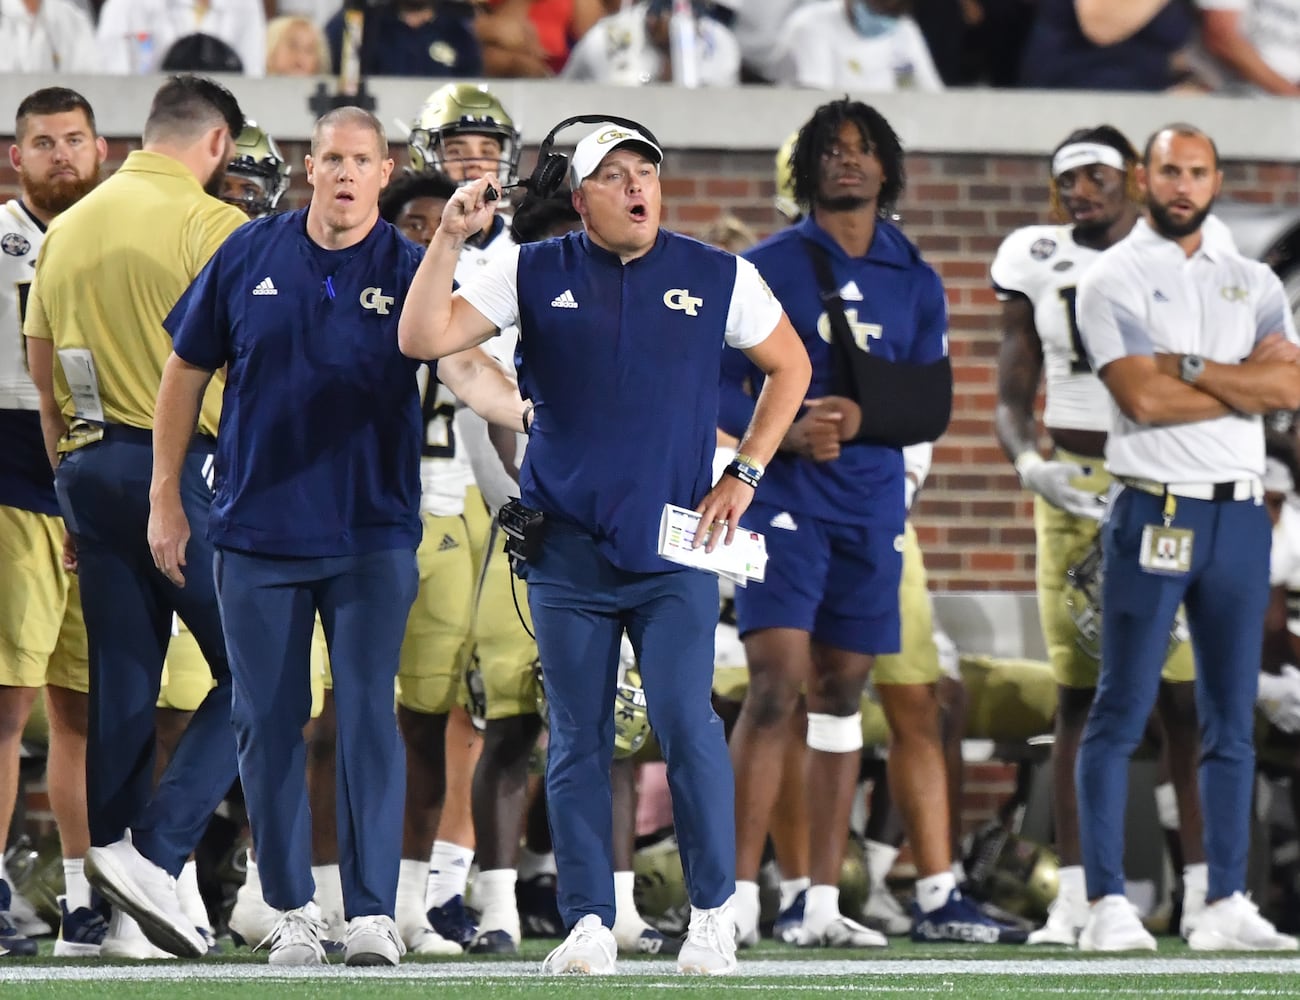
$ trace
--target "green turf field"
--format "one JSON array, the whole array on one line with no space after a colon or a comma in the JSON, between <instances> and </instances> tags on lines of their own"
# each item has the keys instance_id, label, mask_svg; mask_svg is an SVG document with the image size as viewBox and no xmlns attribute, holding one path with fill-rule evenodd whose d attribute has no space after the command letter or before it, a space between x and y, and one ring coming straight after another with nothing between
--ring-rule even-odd
<instances>
[{"instance_id":1,"label":"green turf field","mask_svg":"<svg viewBox=\"0 0 1300 1000\"><path fill-rule=\"evenodd\" d=\"M1162 937L1156 956L1088 956L1063 948L916 945L897 940L885 951L809 953L769 944L742 954L741 975L713 980L679 976L669 959L624 959L618 977L597 979L540 977L537 966L553 942L526 942L522 960L471 958L404 961L400 968L351 970L339 964L316 970L270 970L262 956L229 949L224 957L196 962L108 963L91 960L56 961L48 957L0 960L0 1000L71 998L78 1000L187 1000L191 998L230 998L234 1000L362 1000L366 998L474 1000L523 997L572 998L579 1000L678 1000L765 995L806 1000L853 995L874 998L950 997L974 1000L1026 1000L1105 997L1300 998L1300 956L1195 954L1178 941Z\"/></svg>"}]
</instances>

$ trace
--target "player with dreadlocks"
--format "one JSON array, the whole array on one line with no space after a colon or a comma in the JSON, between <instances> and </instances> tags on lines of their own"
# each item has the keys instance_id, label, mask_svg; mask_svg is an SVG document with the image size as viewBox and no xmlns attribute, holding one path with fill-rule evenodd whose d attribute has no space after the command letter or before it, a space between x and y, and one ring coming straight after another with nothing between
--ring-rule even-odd
<instances>
[{"instance_id":1,"label":"player with dreadlocks","mask_svg":"<svg viewBox=\"0 0 1300 1000\"><path fill-rule=\"evenodd\" d=\"M896 133L876 109L846 98L822 105L801 128L791 156L795 199L809 214L747 253L791 318L813 362L813 377L804 408L766 471L741 525L766 534L769 559L765 580L736 593L737 622L750 667L750 683L731 744L737 802L737 929L742 943L753 943L758 915L757 871L792 733L791 721L802 689L807 707L809 805L822 820L811 833L809 887L801 927L791 936L800 946L883 947L886 938L840 914L837 884L863 742L859 701L871 672L891 730L890 779L915 855L919 876L912 934L923 940L1014 941L1014 932L989 920L959 893L951 866L948 809L932 792L946 783L936 692L938 662L922 668L901 658L877 665L877 656L900 652L899 591L906 506L903 446L937 439L948 424L952 395L945 295L939 277L889 217L905 186L904 152ZM762 375L734 352L726 352L720 426L734 435L745 425Z\"/></svg>"},{"instance_id":2,"label":"player with dreadlocks","mask_svg":"<svg viewBox=\"0 0 1300 1000\"><path fill-rule=\"evenodd\" d=\"M1039 611L1059 694L1053 750L1053 788L1056 846L1061 862L1059 891L1046 925L1029 936L1030 944L1075 944L1088 912L1081 861L1074 762L1099 676L1099 610L1084 594L1100 590L1073 574L1082 589L1070 585L1066 571L1083 562L1098 535L1098 523L1112 478L1104 469L1104 448L1111 415L1106 389L1091 368L1081 343L1075 312L1075 287L1101 252L1127 236L1139 216L1141 201L1136 179L1139 154L1119 129L1103 125L1074 131L1054 150L1051 160L1051 206L1057 223L1019 228L1004 240L991 267L992 284L1003 304L1004 339L1000 350L996 432L1024 487L1034 493ZM1191 644L1175 641L1165 667L1159 705L1172 788L1163 783L1157 793L1162 825L1168 830L1181 826L1184 888L1183 933L1204 905L1206 878L1195 765L1199 758ZM1044 423L1054 446L1050 458L1040 456L1034 408L1040 382L1046 383ZM1221 227L1207 228L1207 234L1227 239Z\"/></svg>"}]
</instances>

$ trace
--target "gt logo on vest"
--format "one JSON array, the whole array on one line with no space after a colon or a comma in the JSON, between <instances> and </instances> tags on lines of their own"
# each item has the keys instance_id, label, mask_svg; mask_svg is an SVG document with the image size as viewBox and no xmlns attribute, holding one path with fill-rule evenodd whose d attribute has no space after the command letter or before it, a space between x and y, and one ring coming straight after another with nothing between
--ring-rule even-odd
<instances>
[{"instance_id":1,"label":"gt logo on vest","mask_svg":"<svg viewBox=\"0 0 1300 1000\"><path fill-rule=\"evenodd\" d=\"M383 294L381 288L372 286L364 289L360 296L360 303L364 309L375 311L379 315L388 315L390 305L394 302L394 298Z\"/></svg>"},{"instance_id":2,"label":"gt logo on vest","mask_svg":"<svg viewBox=\"0 0 1300 1000\"><path fill-rule=\"evenodd\" d=\"M698 316L697 308L703 303L702 298L691 296L688 289L670 289L663 295L663 302L668 308L679 311L683 311L687 316Z\"/></svg>"}]
</instances>

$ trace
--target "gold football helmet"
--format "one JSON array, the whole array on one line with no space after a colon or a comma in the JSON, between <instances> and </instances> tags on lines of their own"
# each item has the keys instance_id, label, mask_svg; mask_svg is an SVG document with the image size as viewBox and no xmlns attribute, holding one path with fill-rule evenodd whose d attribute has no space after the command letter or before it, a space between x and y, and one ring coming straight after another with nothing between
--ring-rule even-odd
<instances>
[{"instance_id":1,"label":"gold football helmet","mask_svg":"<svg viewBox=\"0 0 1300 1000\"><path fill-rule=\"evenodd\" d=\"M418 172L437 170L447 172L447 159L444 149L444 141L455 134L487 135L500 141L501 151L497 164L497 176L502 186L514 184L521 150L519 132L501 103L484 84L452 83L444 86L430 94L415 119L409 139L409 153L412 169Z\"/></svg>"},{"instance_id":2,"label":"gold football helmet","mask_svg":"<svg viewBox=\"0 0 1300 1000\"><path fill-rule=\"evenodd\" d=\"M633 756L644 746L651 733L651 729L645 695L637 667L620 662L620 678L617 684L614 711L615 736L614 745L614 759L622 759ZM549 726L549 711L543 684L541 667L539 660L535 665L537 710L544 723Z\"/></svg>"},{"instance_id":3,"label":"gold football helmet","mask_svg":"<svg viewBox=\"0 0 1300 1000\"><path fill-rule=\"evenodd\" d=\"M290 168L274 139L252 120L246 120L245 126L235 141L235 155L227 167L227 174L252 181L262 192L261 197L249 196L240 198L227 196L222 198L255 218L272 212L289 186Z\"/></svg>"},{"instance_id":4,"label":"gold football helmet","mask_svg":"<svg viewBox=\"0 0 1300 1000\"><path fill-rule=\"evenodd\" d=\"M804 211L795 199L794 175L792 159L799 132L797 130L788 136L776 154L775 161L775 176L776 194L774 202L777 209L791 224L803 216Z\"/></svg>"}]
</instances>

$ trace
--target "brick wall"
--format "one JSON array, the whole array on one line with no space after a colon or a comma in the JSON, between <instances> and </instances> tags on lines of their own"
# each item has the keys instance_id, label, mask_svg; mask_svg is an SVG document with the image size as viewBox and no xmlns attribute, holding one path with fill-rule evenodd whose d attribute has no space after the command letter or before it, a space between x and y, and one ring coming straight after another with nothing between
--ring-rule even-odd
<instances>
[{"instance_id":1,"label":"brick wall","mask_svg":"<svg viewBox=\"0 0 1300 1000\"><path fill-rule=\"evenodd\" d=\"M1046 221L1047 187L1039 158L970 155L915 155L908 160L909 189L899 208L908 232L943 276L948 292L957 392L952 425L937 447L933 471L914 514L935 589L1007 590L1033 588L1033 540L1031 506L993 437L991 420L996 395L995 368L999 342L998 305L987 285L987 267L1003 236L1014 227ZM773 205L772 158L771 154L695 151L671 155L663 183L666 226L696 235L724 213L732 213L764 235L780 224ZM1226 166L1225 195L1242 201L1300 205L1300 166L1272 163L1231 163ZM296 166L287 207L304 205L310 189ZM0 168L0 196L13 195L15 178L6 161ZM110 167L120 162L129 147L121 141L111 144ZM292 163L301 164L305 146L293 142L284 148ZM521 161L531 165L535 152L528 150Z\"/></svg>"}]
</instances>

